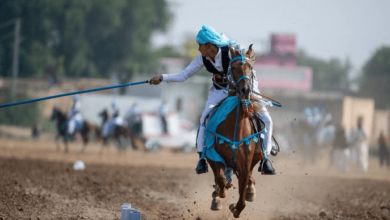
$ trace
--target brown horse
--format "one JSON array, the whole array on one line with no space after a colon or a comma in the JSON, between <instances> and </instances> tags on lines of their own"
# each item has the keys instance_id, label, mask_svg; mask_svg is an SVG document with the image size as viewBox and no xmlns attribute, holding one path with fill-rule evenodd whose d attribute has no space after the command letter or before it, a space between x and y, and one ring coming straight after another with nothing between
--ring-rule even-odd
<instances>
[{"instance_id":1,"label":"brown horse","mask_svg":"<svg viewBox=\"0 0 390 220\"><path fill-rule=\"evenodd\" d=\"M261 140L260 137L258 143L251 141L242 143L237 146L232 147L236 149L234 160L233 157L233 150L229 147L229 143L216 141L214 142L215 150L225 161L228 167L233 168L238 178L239 201L235 204L231 204L229 207L235 218L238 218L245 207L245 201L253 202L256 196L255 181L251 176L253 168L260 160L264 158L262 148L259 152L259 144ZM252 89L251 83L253 79L252 65L254 61L254 52L251 44L246 54L241 54L234 50L230 45L230 50L232 58L230 66L229 92L229 96L237 96L241 103L249 103L248 100L252 100L252 103L257 101L255 97L250 97ZM242 140L258 132L255 130L253 121L248 116L255 111L261 111L256 105L250 104L246 108L246 104L239 104L228 115L225 121L218 125L216 132L230 140ZM227 196L225 189L231 188L232 184L226 184L225 165L219 162L215 162L207 158L208 161L213 171L215 180L215 190L212 194L213 198L211 208L213 210L218 210L222 209L221 201L217 197L223 198ZM259 124L261 130L264 124Z\"/></svg>"},{"instance_id":2,"label":"brown horse","mask_svg":"<svg viewBox=\"0 0 390 220\"><path fill-rule=\"evenodd\" d=\"M68 119L65 113L62 112L59 108L55 107L54 106L52 113L51 120L55 120L56 122L57 133L55 138L57 150L59 150L60 147L58 141L59 138L62 137L65 148L65 152L68 152L68 142L70 141L71 137L68 133ZM99 129L94 125L85 120L84 121L82 127L80 130L76 130L75 133L79 133L80 134L82 138L82 142L83 142L80 148L80 153L84 153L87 145L89 141L89 136L90 132L94 132L97 137L99 137Z\"/></svg>"},{"instance_id":3,"label":"brown horse","mask_svg":"<svg viewBox=\"0 0 390 220\"><path fill-rule=\"evenodd\" d=\"M136 145L135 141L137 138L139 139L131 127L127 126L122 126L116 125L114 131L110 135L106 137L102 137L100 132L99 131L100 139L102 139L102 144L101 146L100 153L103 153L104 148L108 146L108 142L110 138L114 139L117 145L119 151L121 151L125 150L129 141L130 141L132 149L139 149ZM110 118L107 109L103 109L99 114L99 116L102 119L101 128L103 128L103 126Z\"/></svg>"}]
</instances>

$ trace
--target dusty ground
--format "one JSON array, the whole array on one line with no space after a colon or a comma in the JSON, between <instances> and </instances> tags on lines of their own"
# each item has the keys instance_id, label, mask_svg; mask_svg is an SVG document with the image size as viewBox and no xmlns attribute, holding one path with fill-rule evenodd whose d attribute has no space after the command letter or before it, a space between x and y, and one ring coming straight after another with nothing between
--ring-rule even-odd
<instances>
[{"instance_id":1,"label":"dusty ground","mask_svg":"<svg viewBox=\"0 0 390 220\"><path fill-rule=\"evenodd\" d=\"M143 219L233 219L227 208L229 204L237 202L237 189L229 190L224 202L224 209L216 213L210 210L213 174L196 175L194 169L197 159L197 154L176 153L166 150L161 152L149 153L138 151L130 151L120 155L113 147L101 156L97 143L91 145L83 156L78 153L78 143L72 144L70 152L66 154L62 151L56 151L53 141L49 138L36 141L25 139L14 140L7 137L0 140L0 219L120 219L120 207L122 203L129 202L141 211ZM354 166L348 174L329 168L326 156L314 165L303 165L298 153L289 155L282 154L273 159L278 172L277 176L262 176L256 172L254 176L257 183L257 201L248 203L240 219L390 219L390 171L380 169L374 157L370 159L370 173L362 173ZM83 160L86 165L85 171L74 171L72 167L76 160Z\"/></svg>"}]
</instances>

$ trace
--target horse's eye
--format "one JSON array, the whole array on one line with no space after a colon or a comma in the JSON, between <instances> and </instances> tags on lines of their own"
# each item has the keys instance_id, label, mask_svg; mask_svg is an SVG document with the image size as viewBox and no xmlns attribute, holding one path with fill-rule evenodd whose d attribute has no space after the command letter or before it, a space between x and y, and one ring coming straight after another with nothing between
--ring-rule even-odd
<instances>
[{"instance_id":1,"label":"horse's eye","mask_svg":"<svg viewBox=\"0 0 390 220\"><path fill-rule=\"evenodd\" d=\"M253 68L254 67L250 66L250 70L253 70Z\"/></svg>"}]
</instances>

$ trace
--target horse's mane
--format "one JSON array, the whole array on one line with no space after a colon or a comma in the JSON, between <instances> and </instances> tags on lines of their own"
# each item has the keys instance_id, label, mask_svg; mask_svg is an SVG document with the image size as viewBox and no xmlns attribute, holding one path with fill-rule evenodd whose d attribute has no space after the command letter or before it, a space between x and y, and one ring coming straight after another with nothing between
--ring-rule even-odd
<instances>
[{"instance_id":1,"label":"horse's mane","mask_svg":"<svg viewBox=\"0 0 390 220\"><path fill-rule=\"evenodd\" d=\"M257 103L261 102L260 98L257 97L253 95L251 95L250 98L251 102L253 105L254 111L260 113L258 112L262 112L262 107L257 104Z\"/></svg>"}]
</instances>

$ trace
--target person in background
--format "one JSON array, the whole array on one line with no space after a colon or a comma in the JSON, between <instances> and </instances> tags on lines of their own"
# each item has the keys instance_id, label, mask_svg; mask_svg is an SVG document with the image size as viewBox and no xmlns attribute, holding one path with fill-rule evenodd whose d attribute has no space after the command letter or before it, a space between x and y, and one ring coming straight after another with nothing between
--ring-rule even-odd
<instances>
[{"instance_id":1,"label":"person in background","mask_svg":"<svg viewBox=\"0 0 390 220\"><path fill-rule=\"evenodd\" d=\"M141 116L138 111L137 103L133 103L131 107L127 118L128 122L128 123L138 137L140 137L142 130L142 120Z\"/></svg>"},{"instance_id":2,"label":"person in background","mask_svg":"<svg viewBox=\"0 0 390 220\"><path fill-rule=\"evenodd\" d=\"M68 134L71 140L72 139L74 138L75 131L81 128L83 124L83 119L80 112L81 108L80 97L81 96L77 94L73 96L73 102L74 100L71 110L69 111L68 118L69 118L68 125Z\"/></svg>"},{"instance_id":3,"label":"person in background","mask_svg":"<svg viewBox=\"0 0 390 220\"><path fill-rule=\"evenodd\" d=\"M32 134L31 132L32 138L39 138L40 134L40 132L38 126L38 122L36 122L32 128L32 132L31 130Z\"/></svg>"},{"instance_id":4,"label":"person in background","mask_svg":"<svg viewBox=\"0 0 390 220\"><path fill-rule=\"evenodd\" d=\"M366 143L367 137L368 139L367 133L363 127L363 118L359 117L357 122L357 126L352 130L351 135L351 150L352 154L351 157L353 162L357 161L362 171L367 172L368 168L368 147Z\"/></svg>"},{"instance_id":5,"label":"person in background","mask_svg":"<svg viewBox=\"0 0 390 220\"><path fill-rule=\"evenodd\" d=\"M164 100L160 106L159 109L159 114L161 118L163 133L166 134L168 133L167 122L166 117L168 110L168 108L167 108L165 100Z\"/></svg>"},{"instance_id":6,"label":"person in background","mask_svg":"<svg viewBox=\"0 0 390 220\"><path fill-rule=\"evenodd\" d=\"M331 153L331 164L335 165L337 168L345 172L347 172L349 167L349 163L350 151L349 146L347 140L346 133L344 127L340 124L338 124L336 128L334 140L333 138L333 147Z\"/></svg>"},{"instance_id":7,"label":"person in background","mask_svg":"<svg viewBox=\"0 0 390 220\"><path fill-rule=\"evenodd\" d=\"M102 129L102 134L101 134L103 138L107 138L114 130L116 125L120 123L118 123L119 113L119 108L117 103L114 99L111 103L112 111L110 119L105 122Z\"/></svg>"},{"instance_id":8,"label":"person in background","mask_svg":"<svg viewBox=\"0 0 390 220\"><path fill-rule=\"evenodd\" d=\"M390 154L388 138L385 136L383 131L381 131L378 142L379 146L379 159L380 167L382 168L385 163L386 163L388 169L390 169Z\"/></svg>"}]
</instances>

